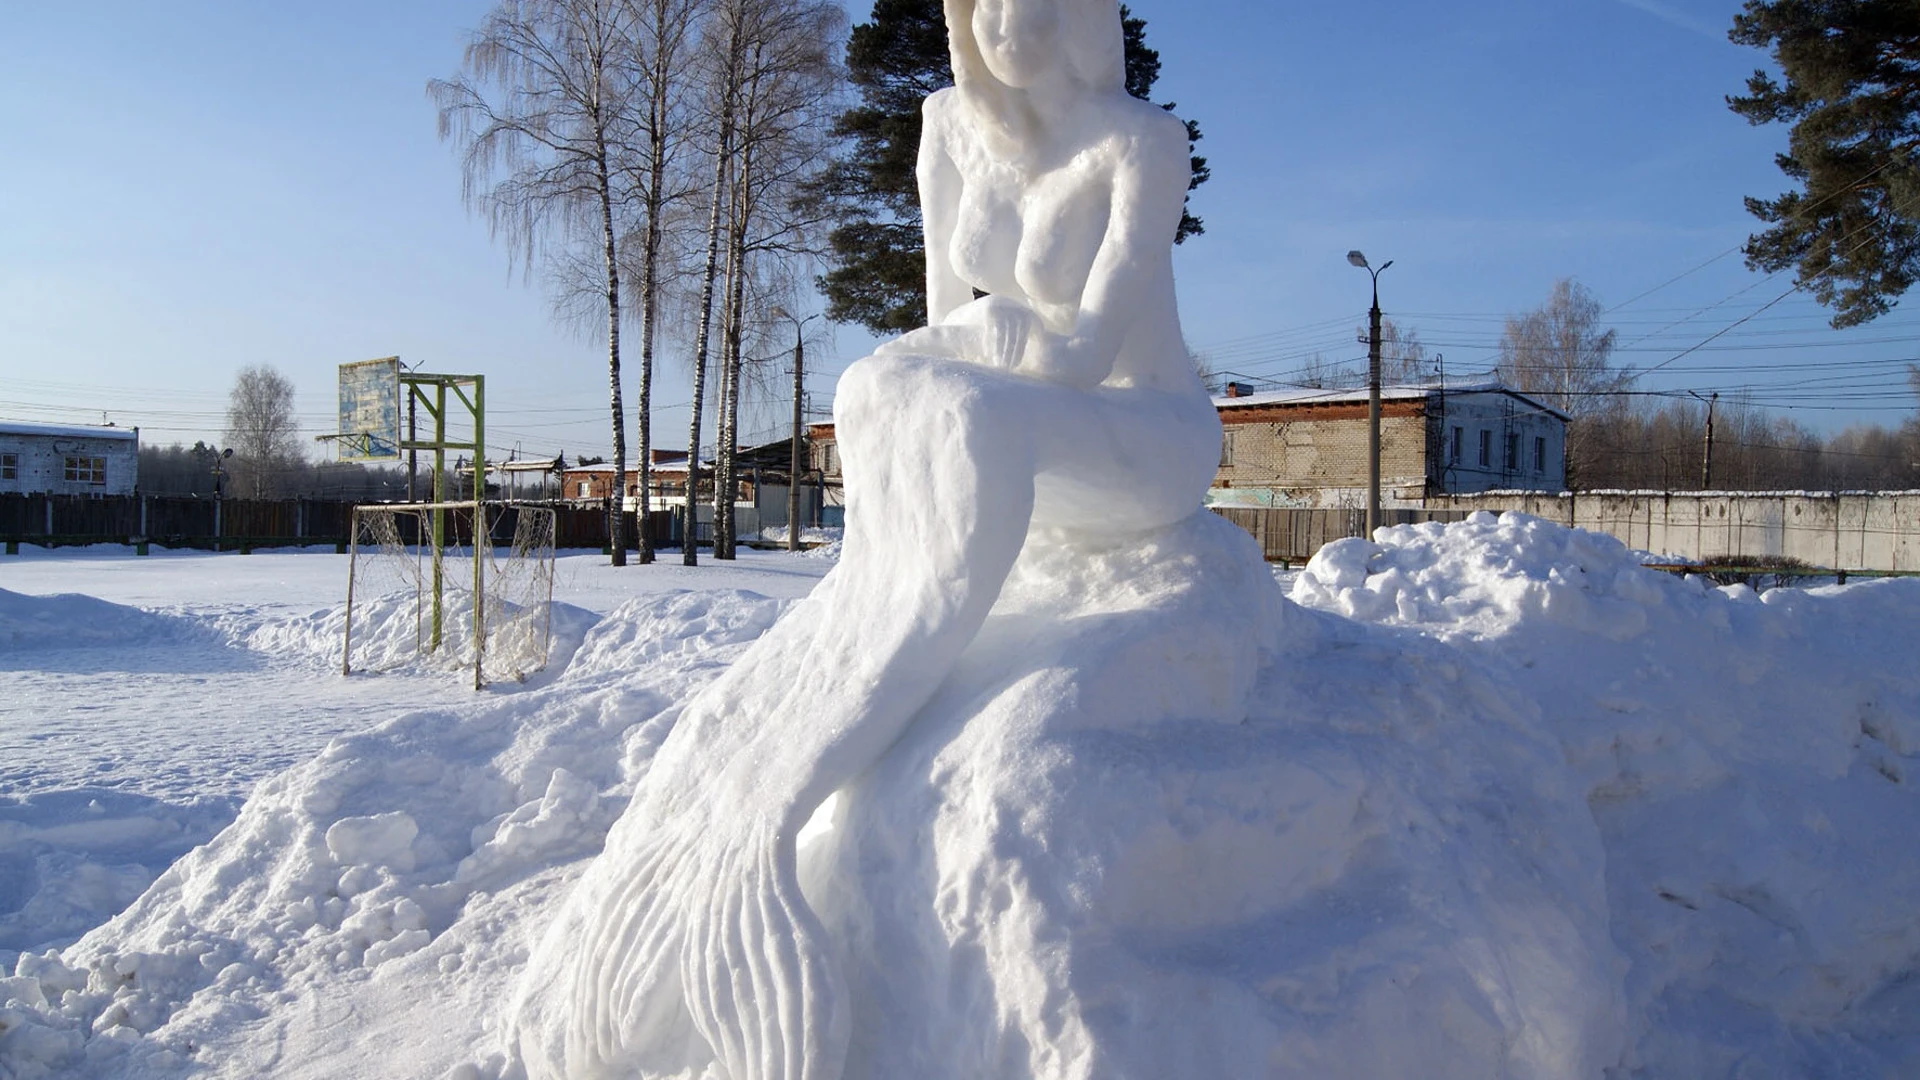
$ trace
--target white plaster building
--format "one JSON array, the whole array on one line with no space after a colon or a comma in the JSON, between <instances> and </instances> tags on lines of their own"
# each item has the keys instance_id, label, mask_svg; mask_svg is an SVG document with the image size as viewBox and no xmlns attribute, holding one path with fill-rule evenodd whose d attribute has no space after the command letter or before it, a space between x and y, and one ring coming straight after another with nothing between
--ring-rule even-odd
<instances>
[{"instance_id":1,"label":"white plaster building","mask_svg":"<svg viewBox=\"0 0 1920 1080\"><path fill-rule=\"evenodd\" d=\"M0 494L27 493L122 495L134 492L138 478L138 428L59 425L0 421Z\"/></svg>"}]
</instances>

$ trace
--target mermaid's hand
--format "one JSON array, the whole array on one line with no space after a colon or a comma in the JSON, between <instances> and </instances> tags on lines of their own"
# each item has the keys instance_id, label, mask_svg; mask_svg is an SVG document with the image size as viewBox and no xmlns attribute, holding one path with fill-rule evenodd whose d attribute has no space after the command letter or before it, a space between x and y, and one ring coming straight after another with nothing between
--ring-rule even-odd
<instances>
[{"instance_id":1,"label":"mermaid's hand","mask_svg":"<svg viewBox=\"0 0 1920 1080\"><path fill-rule=\"evenodd\" d=\"M956 309L943 323L911 331L876 348L876 354L936 356L1014 372L1037 379L1083 389L1099 385L1111 369L1111 357L1102 357L1087 338L1058 334L1047 329L1041 318L1025 305L1003 297L988 296Z\"/></svg>"},{"instance_id":2,"label":"mermaid's hand","mask_svg":"<svg viewBox=\"0 0 1920 1080\"><path fill-rule=\"evenodd\" d=\"M875 348L875 355L907 355L934 356L955 359L966 359L969 351L969 344L976 335L971 327L939 325L919 328L883 343Z\"/></svg>"},{"instance_id":3,"label":"mermaid's hand","mask_svg":"<svg viewBox=\"0 0 1920 1080\"><path fill-rule=\"evenodd\" d=\"M1085 339L1039 331L1028 343L1018 371L1031 377L1079 389L1090 389L1100 384L1111 369L1111 359L1098 356Z\"/></svg>"},{"instance_id":4,"label":"mermaid's hand","mask_svg":"<svg viewBox=\"0 0 1920 1080\"><path fill-rule=\"evenodd\" d=\"M916 355L941 357L1009 371L1021 368L1033 342L1048 335L1038 316L1025 306L1007 298L988 296L958 308L940 324L914 330L876 348L876 355Z\"/></svg>"},{"instance_id":5,"label":"mermaid's hand","mask_svg":"<svg viewBox=\"0 0 1920 1080\"><path fill-rule=\"evenodd\" d=\"M1046 337L1047 333L1037 316L1029 309L1017 303L988 297L976 303L984 318L981 328L984 335L981 360L989 366L1013 371L1020 367L1033 343Z\"/></svg>"}]
</instances>

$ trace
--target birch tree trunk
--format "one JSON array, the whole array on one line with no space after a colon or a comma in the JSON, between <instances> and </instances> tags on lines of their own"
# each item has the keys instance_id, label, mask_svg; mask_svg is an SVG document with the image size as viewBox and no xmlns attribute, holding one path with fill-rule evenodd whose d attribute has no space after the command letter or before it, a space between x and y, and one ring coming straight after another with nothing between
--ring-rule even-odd
<instances>
[{"instance_id":1,"label":"birch tree trunk","mask_svg":"<svg viewBox=\"0 0 1920 1080\"><path fill-rule=\"evenodd\" d=\"M604 151L597 162L598 195L602 220L608 355L614 474L614 491L609 513L610 558L612 566L621 567L627 565L624 529L624 494L626 471L626 442L621 377L620 326L621 320L620 281L609 171Z\"/></svg>"},{"instance_id":2,"label":"birch tree trunk","mask_svg":"<svg viewBox=\"0 0 1920 1080\"><path fill-rule=\"evenodd\" d=\"M728 239L728 291L723 352L724 376L720 403L722 434L715 477L715 558L733 559L736 555L735 506L737 479L738 418L742 376L742 345L745 316L745 284L749 270L746 246L748 220L747 187L752 175L752 145L741 146L733 187L734 193Z\"/></svg>"},{"instance_id":3,"label":"birch tree trunk","mask_svg":"<svg viewBox=\"0 0 1920 1080\"><path fill-rule=\"evenodd\" d=\"M699 457L714 302L722 226L722 205L727 193L736 91L740 26L735 20L727 52L728 58L722 88L722 108L707 229L707 249L705 258L693 374L693 393L689 440L689 464L685 499L686 515L683 563L689 566L697 565L697 508L699 504Z\"/></svg>"}]
</instances>

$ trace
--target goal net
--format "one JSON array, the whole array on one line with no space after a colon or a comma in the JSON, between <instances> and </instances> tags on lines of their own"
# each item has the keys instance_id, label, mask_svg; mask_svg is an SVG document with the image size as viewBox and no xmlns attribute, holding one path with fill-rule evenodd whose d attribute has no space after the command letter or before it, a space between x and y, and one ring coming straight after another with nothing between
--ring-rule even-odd
<instances>
[{"instance_id":1,"label":"goal net","mask_svg":"<svg viewBox=\"0 0 1920 1080\"><path fill-rule=\"evenodd\" d=\"M520 680L545 667L550 652L555 516L550 507L463 503L365 505L354 509L348 593L343 632L343 671L381 672L410 667L473 670L476 686L488 681Z\"/></svg>"}]
</instances>

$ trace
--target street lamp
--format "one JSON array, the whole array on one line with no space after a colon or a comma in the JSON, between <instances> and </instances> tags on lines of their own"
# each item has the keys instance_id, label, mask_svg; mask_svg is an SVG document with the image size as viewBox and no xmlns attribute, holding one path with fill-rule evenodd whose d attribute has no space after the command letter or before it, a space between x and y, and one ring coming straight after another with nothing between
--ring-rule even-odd
<instances>
[{"instance_id":1,"label":"street lamp","mask_svg":"<svg viewBox=\"0 0 1920 1080\"><path fill-rule=\"evenodd\" d=\"M1378 299L1378 276L1393 264L1391 259L1377 269L1371 268L1365 256L1359 250L1351 250L1346 254L1350 265L1369 271L1372 281L1372 302L1369 314L1369 355L1368 378L1369 389L1368 496L1366 523L1367 534L1370 539L1380 523L1381 500L1380 456L1381 452L1380 419L1381 409L1380 383L1381 377L1381 314Z\"/></svg>"},{"instance_id":2,"label":"street lamp","mask_svg":"<svg viewBox=\"0 0 1920 1080\"><path fill-rule=\"evenodd\" d=\"M818 312L803 319L797 318L782 307L773 307L770 314L794 323L796 337L793 358L793 399L790 472L788 489L788 536L787 547L790 552L800 551L800 478L802 474L802 460L804 368L804 325L819 316Z\"/></svg>"},{"instance_id":3,"label":"street lamp","mask_svg":"<svg viewBox=\"0 0 1920 1080\"><path fill-rule=\"evenodd\" d=\"M214 460L211 471L215 482L214 503L214 527L215 551L220 550L220 539L223 527L223 494L224 480L228 473L224 466L226 461L231 459L234 452L232 448L224 448Z\"/></svg>"}]
</instances>

